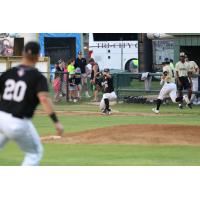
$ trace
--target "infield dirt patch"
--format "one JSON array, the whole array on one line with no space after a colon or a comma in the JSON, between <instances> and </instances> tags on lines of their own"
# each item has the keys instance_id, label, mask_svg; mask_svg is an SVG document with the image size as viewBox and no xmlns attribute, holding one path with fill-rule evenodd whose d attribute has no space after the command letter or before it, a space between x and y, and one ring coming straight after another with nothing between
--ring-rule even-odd
<instances>
[{"instance_id":1,"label":"infield dirt patch","mask_svg":"<svg viewBox=\"0 0 200 200\"><path fill-rule=\"evenodd\" d=\"M154 113L138 112L120 112L116 110L113 110L111 116L151 116L155 117L164 116L183 116L183 114L166 113L162 113L158 115L157 115ZM57 114L61 116L105 116L100 112L78 111L56 111ZM36 116L37 115L47 116L46 112L39 110L37 110L36 112Z\"/></svg>"},{"instance_id":2,"label":"infield dirt patch","mask_svg":"<svg viewBox=\"0 0 200 200\"><path fill-rule=\"evenodd\" d=\"M200 126L173 125L150 125L144 124L142 125L124 125L101 128L91 130L75 133L66 133L61 139L55 140L52 139L48 136L42 137L42 141L46 143L51 143L74 144L154 144L191 145L200 145Z\"/></svg>"}]
</instances>

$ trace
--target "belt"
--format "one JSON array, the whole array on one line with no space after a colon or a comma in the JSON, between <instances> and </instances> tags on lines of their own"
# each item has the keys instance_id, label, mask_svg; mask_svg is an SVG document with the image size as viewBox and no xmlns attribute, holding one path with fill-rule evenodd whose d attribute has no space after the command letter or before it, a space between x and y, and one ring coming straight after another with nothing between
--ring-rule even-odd
<instances>
[{"instance_id":1,"label":"belt","mask_svg":"<svg viewBox=\"0 0 200 200\"><path fill-rule=\"evenodd\" d=\"M21 119L25 119L24 118L23 116L19 116L12 114L13 117Z\"/></svg>"}]
</instances>

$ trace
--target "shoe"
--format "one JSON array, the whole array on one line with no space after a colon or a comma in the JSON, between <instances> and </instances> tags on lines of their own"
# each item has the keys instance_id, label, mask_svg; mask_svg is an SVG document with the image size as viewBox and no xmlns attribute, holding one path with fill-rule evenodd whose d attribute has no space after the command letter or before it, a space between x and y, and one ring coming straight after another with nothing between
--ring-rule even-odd
<instances>
[{"instance_id":1,"label":"shoe","mask_svg":"<svg viewBox=\"0 0 200 200\"><path fill-rule=\"evenodd\" d=\"M181 104L178 105L179 109L183 109L183 105Z\"/></svg>"},{"instance_id":2,"label":"shoe","mask_svg":"<svg viewBox=\"0 0 200 200\"><path fill-rule=\"evenodd\" d=\"M102 114L107 114L107 109L103 109L105 110L102 110Z\"/></svg>"},{"instance_id":3,"label":"shoe","mask_svg":"<svg viewBox=\"0 0 200 200\"><path fill-rule=\"evenodd\" d=\"M155 108L152 109L152 110L155 114L159 114L159 110L158 110Z\"/></svg>"},{"instance_id":4,"label":"shoe","mask_svg":"<svg viewBox=\"0 0 200 200\"><path fill-rule=\"evenodd\" d=\"M111 109L104 109L103 111L102 109L102 114L106 115L110 115L111 113Z\"/></svg>"},{"instance_id":5,"label":"shoe","mask_svg":"<svg viewBox=\"0 0 200 200\"><path fill-rule=\"evenodd\" d=\"M90 98L91 97L87 91L85 94L86 98Z\"/></svg>"},{"instance_id":6,"label":"shoe","mask_svg":"<svg viewBox=\"0 0 200 200\"><path fill-rule=\"evenodd\" d=\"M110 115L111 115L111 109L107 109L107 114Z\"/></svg>"},{"instance_id":7,"label":"shoe","mask_svg":"<svg viewBox=\"0 0 200 200\"><path fill-rule=\"evenodd\" d=\"M74 104L75 103L79 101L76 99L73 100Z\"/></svg>"},{"instance_id":8,"label":"shoe","mask_svg":"<svg viewBox=\"0 0 200 200\"><path fill-rule=\"evenodd\" d=\"M190 104L187 104L187 107L191 109L192 109L192 103L188 103Z\"/></svg>"}]
</instances>

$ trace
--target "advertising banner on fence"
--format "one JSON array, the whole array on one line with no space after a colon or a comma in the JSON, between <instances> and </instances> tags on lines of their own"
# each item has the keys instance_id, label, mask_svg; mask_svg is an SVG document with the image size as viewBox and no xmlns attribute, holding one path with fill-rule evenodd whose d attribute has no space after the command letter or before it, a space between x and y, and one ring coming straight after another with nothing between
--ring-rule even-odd
<instances>
[{"instance_id":1,"label":"advertising banner on fence","mask_svg":"<svg viewBox=\"0 0 200 200\"><path fill-rule=\"evenodd\" d=\"M3 37L1 38L0 39L0 56L13 56L14 46L14 38L7 37Z\"/></svg>"}]
</instances>

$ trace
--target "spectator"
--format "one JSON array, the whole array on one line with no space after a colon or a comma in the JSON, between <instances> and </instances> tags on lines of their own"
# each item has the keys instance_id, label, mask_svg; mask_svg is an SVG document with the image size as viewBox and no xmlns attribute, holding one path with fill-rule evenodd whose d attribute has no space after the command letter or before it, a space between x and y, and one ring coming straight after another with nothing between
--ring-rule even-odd
<instances>
[{"instance_id":1,"label":"spectator","mask_svg":"<svg viewBox=\"0 0 200 200\"><path fill-rule=\"evenodd\" d=\"M77 97L76 88L76 84L75 73L76 72L72 71L70 72L69 73L69 101L77 102Z\"/></svg>"},{"instance_id":2,"label":"spectator","mask_svg":"<svg viewBox=\"0 0 200 200\"><path fill-rule=\"evenodd\" d=\"M80 101L81 97L81 92L82 88L81 81L81 72L80 68L76 68L75 73L75 81L77 93L77 97Z\"/></svg>"},{"instance_id":3,"label":"spectator","mask_svg":"<svg viewBox=\"0 0 200 200\"><path fill-rule=\"evenodd\" d=\"M55 65L56 70L55 75L53 82L53 87L55 95L54 96L54 102L58 102L62 99L60 99L60 94L59 96L60 92L61 82L60 76L61 78L60 74L60 70L59 66L57 66Z\"/></svg>"},{"instance_id":4,"label":"spectator","mask_svg":"<svg viewBox=\"0 0 200 200\"><path fill-rule=\"evenodd\" d=\"M90 58L88 63L86 67L87 72L88 76L88 77L90 80L91 91L93 91L93 83L92 85L91 80L92 68L95 63L94 59L92 58Z\"/></svg>"},{"instance_id":5,"label":"spectator","mask_svg":"<svg viewBox=\"0 0 200 200\"><path fill-rule=\"evenodd\" d=\"M69 73L74 72L75 72L75 66L74 68L75 63L75 59L70 59L68 63L67 70Z\"/></svg>"},{"instance_id":6,"label":"spectator","mask_svg":"<svg viewBox=\"0 0 200 200\"><path fill-rule=\"evenodd\" d=\"M92 63L95 61L93 60L95 59L91 58L88 63L86 67L86 73L88 78L90 79L92 70Z\"/></svg>"},{"instance_id":7,"label":"spectator","mask_svg":"<svg viewBox=\"0 0 200 200\"><path fill-rule=\"evenodd\" d=\"M64 72L65 64L63 60L61 58L58 62L58 65L57 70L56 70L60 77L60 88L61 96L65 96L65 89L64 85L65 87L64 76Z\"/></svg>"},{"instance_id":8,"label":"spectator","mask_svg":"<svg viewBox=\"0 0 200 200\"><path fill-rule=\"evenodd\" d=\"M87 63L85 58L83 58L81 50L79 53L78 51L78 57L75 61L75 68L78 68L78 66L81 70L81 80L83 91L85 91L85 96L88 98L90 98L89 91L88 93L87 80L87 76L86 67Z\"/></svg>"},{"instance_id":9,"label":"spectator","mask_svg":"<svg viewBox=\"0 0 200 200\"><path fill-rule=\"evenodd\" d=\"M94 59L90 60L93 62L91 62L92 64L92 68L90 81L93 87L94 94L93 92L94 97L93 101L96 102L98 101L98 94L101 88L100 83L100 73L98 64L94 62Z\"/></svg>"}]
</instances>

